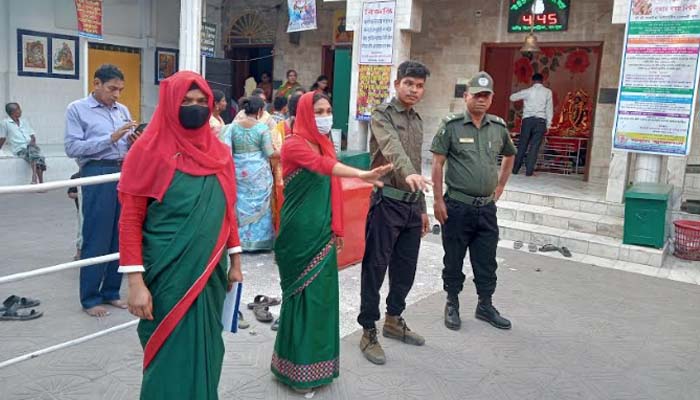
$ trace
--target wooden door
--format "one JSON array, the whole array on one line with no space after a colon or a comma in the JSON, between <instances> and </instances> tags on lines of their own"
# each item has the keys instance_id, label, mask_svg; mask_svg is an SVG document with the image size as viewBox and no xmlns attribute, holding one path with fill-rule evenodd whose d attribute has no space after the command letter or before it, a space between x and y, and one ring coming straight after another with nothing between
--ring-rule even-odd
<instances>
[{"instance_id":1,"label":"wooden door","mask_svg":"<svg viewBox=\"0 0 700 400\"><path fill-rule=\"evenodd\" d=\"M91 45L88 51L88 72L90 77L94 76L94 72L100 65L109 63L118 66L123 73L125 78L125 88L118 102L123 104L128 108L133 120L141 123L141 57L139 49L113 46L97 45Z\"/></svg>"},{"instance_id":2,"label":"wooden door","mask_svg":"<svg viewBox=\"0 0 700 400\"><path fill-rule=\"evenodd\" d=\"M514 53L518 49L505 47L487 47L485 50L485 56L482 68L493 77L494 85L494 98L489 113L497 115L508 121L509 98L511 93L512 77L512 68L503 66L511 66Z\"/></svg>"}]
</instances>

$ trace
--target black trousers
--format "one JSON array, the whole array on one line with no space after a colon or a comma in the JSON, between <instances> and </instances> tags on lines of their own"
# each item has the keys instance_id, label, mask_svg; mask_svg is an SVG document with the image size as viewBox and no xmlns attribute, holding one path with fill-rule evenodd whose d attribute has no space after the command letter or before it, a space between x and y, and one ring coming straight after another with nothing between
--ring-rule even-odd
<instances>
[{"instance_id":1,"label":"black trousers","mask_svg":"<svg viewBox=\"0 0 700 400\"><path fill-rule=\"evenodd\" d=\"M542 143L544 136L547 131L547 124L545 119L533 117L522 119L522 124L517 153L515 162L513 172L517 174L521 167L524 159L526 164L526 174L530 176L534 172L540 147Z\"/></svg>"},{"instance_id":2,"label":"black trousers","mask_svg":"<svg viewBox=\"0 0 700 400\"><path fill-rule=\"evenodd\" d=\"M449 295L457 295L462 291L466 275L462 272L465 256L468 249L472 267L476 289L479 298L486 298L492 296L495 290L497 281L496 272L497 268L496 253L499 236L499 229L497 223L496 206L493 202L485 206L477 207L454 200L445 195L448 218L442 229L442 239L444 251L444 268L442 273L444 289Z\"/></svg>"},{"instance_id":3,"label":"black trousers","mask_svg":"<svg viewBox=\"0 0 700 400\"><path fill-rule=\"evenodd\" d=\"M381 196L379 193L374 193L371 202L366 225L366 243L361 274L361 309L357 321L366 329L375 328L375 322L380 319L380 290L388 268L389 272L389 292L386 302L386 314L400 316L406 306L405 300L414 282L422 232L421 209L419 203L407 203Z\"/></svg>"}]
</instances>

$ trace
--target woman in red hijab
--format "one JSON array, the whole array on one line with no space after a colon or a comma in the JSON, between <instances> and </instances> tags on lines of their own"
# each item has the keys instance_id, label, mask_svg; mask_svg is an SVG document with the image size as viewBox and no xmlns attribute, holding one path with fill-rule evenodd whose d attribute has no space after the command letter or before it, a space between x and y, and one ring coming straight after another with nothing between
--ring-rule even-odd
<instances>
[{"instance_id":1,"label":"woman in red hijab","mask_svg":"<svg viewBox=\"0 0 700 400\"><path fill-rule=\"evenodd\" d=\"M240 265L240 249L235 209L236 190L234 168L229 149L211 132L208 122L213 106L213 96L205 80L194 72L182 71L161 82L159 103L152 120L143 134L134 144L125 161L118 189L122 208L120 223L120 272L128 274L129 288L128 306L130 312L140 318L138 333L144 352L141 399L216 399L224 351L221 320L224 299L233 282L242 280ZM231 267L227 274L227 255L230 255Z\"/></svg>"},{"instance_id":2,"label":"woman in red hijab","mask_svg":"<svg viewBox=\"0 0 700 400\"><path fill-rule=\"evenodd\" d=\"M281 226L275 246L275 257L278 265L283 293L283 300L271 369L277 379L298 391L305 392L332 382L339 374L339 303L336 249L343 250L342 194L339 177L355 177L379 186L379 178L391 170L391 164L368 171L362 171L337 162L333 144L328 136L332 123L332 109L328 97L317 93L306 93L299 101L292 133L284 142L281 155L284 179L284 201L281 213Z\"/></svg>"}]
</instances>

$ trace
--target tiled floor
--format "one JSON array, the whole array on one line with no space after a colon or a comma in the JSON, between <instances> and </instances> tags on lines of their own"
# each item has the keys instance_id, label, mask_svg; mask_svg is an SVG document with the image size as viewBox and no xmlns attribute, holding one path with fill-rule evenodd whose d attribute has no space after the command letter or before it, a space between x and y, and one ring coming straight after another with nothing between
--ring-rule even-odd
<instances>
[{"instance_id":1,"label":"tiled floor","mask_svg":"<svg viewBox=\"0 0 700 400\"><path fill-rule=\"evenodd\" d=\"M653 400L660 399L697 400L700 392L700 315L696 312L700 296L700 287L601 268L565 260L556 260L502 250L495 303L502 313L513 320L512 331L500 331L472 317L475 298L472 284L468 280L461 297L463 328L457 332L446 329L443 324L444 293L438 292L408 307L404 315L411 328L427 337L425 346L414 347L380 337L389 361L383 366L375 366L365 360L358 349L360 331L341 339L341 378L314 393L313 399L356 400L452 400L456 399L533 400ZM134 329L130 329L0 370L1 398L9 400L57 399L64 400L137 399L140 385L142 353ZM225 334L226 352L219 390L221 399L261 400L304 399L273 379L269 367L275 334L266 326L253 327L236 335ZM440 281L439 272L431 271L432 280Z\"/></svg>"},{"instance_id":2,"label":"tiled floor","mask_svg":"<svg viewBox=\"0 0 700 400\"><path fill-rule=\"evenodd\" d=\"M516 175L512 175L508 183L507 190L514 191L532 193L547 195L554 195L562 197L580 200L599 201L605 201L606 186L602 183L588 182L584 182L580 176L568 176L562 175L541 173L531 177L528 177L522 174Z\"/></svg>"}]
</instances>

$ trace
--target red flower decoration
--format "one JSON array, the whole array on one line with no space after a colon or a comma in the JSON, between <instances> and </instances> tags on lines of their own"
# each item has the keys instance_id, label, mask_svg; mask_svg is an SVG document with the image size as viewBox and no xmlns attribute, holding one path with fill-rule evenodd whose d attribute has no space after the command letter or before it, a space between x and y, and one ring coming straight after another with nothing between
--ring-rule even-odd
<instances>
[{"instance_id":1,"label":"red flower decoration","mask_svg":"<svg viewBox=\"0 0 700 400\"><path fill-rule=\"evenodd\" d=\"M577 50L569 53L564 67L574 74L578 73L582 73L586 71L590 65L590 62L587 51L583 50Z\"/></svg>"},{"instance_id":2,"label":"red flower decoration","mask_svg":"<svg viewBox=\"0 0 700 400\"><path fill-rule=\"evenodd\" d=\"M541 54L546 57L550 59L555 56L556 52L556 48L552 47L542 47L541 50Z\"/></svg>"},{"instance_id":3,"label":"red flower decoration","mask_svg":"<svg viewBox=\"0 0 700 400\"><path fill-rule=\"evenodd\" d=\"M525 57L521 57L520 59L515 62L514 69L514 74L517 78L519 83L529 83L534 72L530 59Z\"/></svg>"}]
</instances>

